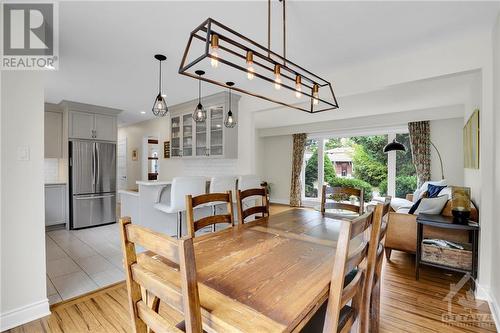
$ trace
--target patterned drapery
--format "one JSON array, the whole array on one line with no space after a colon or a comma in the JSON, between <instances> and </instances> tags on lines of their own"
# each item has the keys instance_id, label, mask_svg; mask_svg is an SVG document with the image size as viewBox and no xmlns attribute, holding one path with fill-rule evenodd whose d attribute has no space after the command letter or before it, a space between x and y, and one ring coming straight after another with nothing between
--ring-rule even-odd
<instances>
[{"instance_id":1,"label":"patterned drapery","mask_svg":"<svg viewBox=\"0 0 500 333\"><path fill-rule=\"evenodd\" d=\"M292 168L291 182L290 195L290 206L297 207L301 207L301 194L302 190L301 177L301 173L304 157L305 148L307 136L305 133L301 133L297 134L293 134Z\"/></svg>"},{"instance_id":2,"label":"patterned drapery","mask_svg":"<svg viewBox=\"0 0 500 333\"><path fill-rule=\"evenodd\" d=\"M430 125L429 121L420 121L418 122L412 122L408 123L408 128L409 130L412 159L416 169L419 188L425 181L430 181Z\"/></svg>"}]
</instances>

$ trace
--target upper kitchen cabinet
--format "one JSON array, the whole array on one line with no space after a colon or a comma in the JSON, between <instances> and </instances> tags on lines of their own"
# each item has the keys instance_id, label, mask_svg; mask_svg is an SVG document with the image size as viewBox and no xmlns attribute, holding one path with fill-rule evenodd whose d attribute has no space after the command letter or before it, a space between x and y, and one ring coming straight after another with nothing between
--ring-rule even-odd
<instances>
[{"instance_id":1,"label":"upper kitchen cabinet","mask_svg":"<svg viewBox=\"0 0 500 333\"><path fill-rule=\"evenodd\" d=\"M171 158L237 158L238 138L238 126L231 128L224 127L224 120L229 110L229 97L228 92L222 92L202 98L202 103L207 113L206 121L202 122L195 122L192 118L192 113L199 100L195 100L171 107ZM238 115L238 103L240 96L233 94L231 108L233 115L237 121Z\"/></svg>"},{"instance_id":2,"label":"upper kitchen cabinet","mask_svg":"<svg viewBox=\"0 0 500 333\"><path fill-rule=\"evenodd\" d=\"M45 104L44 123L44 154L45 158L63 158L63 115L62 110L59 109L57 105L47 103Z\"/></svg>"},{"instance_id":3,"label":"upper kitchen cabinet","mask_svg":"<svg viewBox=\"0 0 500 333\"><path fill-rule=\"evenodd\" d=\"M86 139L108 141L117 141L117 115L122 111L116 109L68 101L63 101L62 104L68 115L68 138L72 139Z\"/></svg>"}]
</instances>

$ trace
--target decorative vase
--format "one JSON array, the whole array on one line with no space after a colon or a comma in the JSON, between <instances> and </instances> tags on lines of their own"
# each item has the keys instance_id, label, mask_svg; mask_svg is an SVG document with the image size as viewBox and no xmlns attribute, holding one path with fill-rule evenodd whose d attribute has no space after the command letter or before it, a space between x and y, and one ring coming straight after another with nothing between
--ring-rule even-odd
<instances>
[{"instance_id":1,"label":"decorative vase","mask_svg":"<svg viewBox=\"0 0 500 333\"><path fill-rule=\"evenodd\" d=\"M454 218L454 222L461 224L467 224L470 216L471 207L470 194L470 188L466 187L452 186L452 214Z\"/></svg>"}]
</instances>

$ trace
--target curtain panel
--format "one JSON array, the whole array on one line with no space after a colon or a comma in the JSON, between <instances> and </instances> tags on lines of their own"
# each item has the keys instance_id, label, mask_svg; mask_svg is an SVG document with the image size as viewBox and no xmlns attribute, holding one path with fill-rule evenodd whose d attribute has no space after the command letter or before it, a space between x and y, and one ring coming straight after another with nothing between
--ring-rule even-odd
<instances>
[{"instance_id":1,"label":"curtain panel","mask_svg":"<svg viewBox=\"0 0 500 333\"><path fill-rule=\"evenodd\" d=\"M419 187L426 181L430 181L430 125L429 121L421 121L417 122L412 122L408 123L409 132L412 157L413 164L415 165Z\"/></svg>"},{"instance_id":2,"label":"curtain panel","mask_svg":"<svg viewBox=\"0 0 500 333\"><path fill-rule=\"evenodd\" d=\"M307 136L305 133L301 133L297 134L293 134L292 168L291 182L290 193L290 206L297 207L301 207L301 196L302 190L301 177L301 173L304 157L305 148Z\"/></svg>"}]
</instances>

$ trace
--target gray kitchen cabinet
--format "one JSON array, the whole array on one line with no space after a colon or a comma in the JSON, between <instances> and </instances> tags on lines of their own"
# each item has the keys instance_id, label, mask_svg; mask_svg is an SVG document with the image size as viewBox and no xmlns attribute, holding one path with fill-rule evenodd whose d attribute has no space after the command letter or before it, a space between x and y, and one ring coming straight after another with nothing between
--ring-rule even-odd
<instances>
[{"instance_id":1,"label":"gray kitchen cabinet","mask_svg":"<svg viewBox=\"0 0 500 333\"><path fill-rule=\"evenodd\" d=\"M206 121L197 123L192 120L192 113L199 100L195 100L171 107L171 158L237 158L238 138L238 126L231 128L224 127L224 120L229 109L229 96L227 92L223 92L208 96L201 99L207 113ZM235 118L237 119L239 95L233 94L231 109Z\"/></svg>"},{"instance_id":2,"label":"gray kitchen cabinet","mask_svg":"<svg viewBox=\"0 0 500 333\"><path fill-rule=\"evenodd\" d=\"M46 111L44 115L44 158L63 158L63 114L59 112Z\"/></svg>"},{"instance_id":3,"label":"gray kitchen cabinet","mask_svg":"<svg viewBox=\"0 0 500 333\"><path fill-rule=\"evenodd\" d=\"M67 223L66 195L66 184L46 184L45 187L45 225L48 226Z\"/></svg>"},{"instance_id":4,"label":"gray kitchen cabinet","mask_svg":"<svg viewBox=\"0 0 500 333\"><path fill-rule=\"evenodd\" d=\"M120 110L69 101L63 101L61 104L63 108L68 114L68 139L83 139L109 141L117 141L117 115L122 111Z\"/></svg>"}]
</instances>

